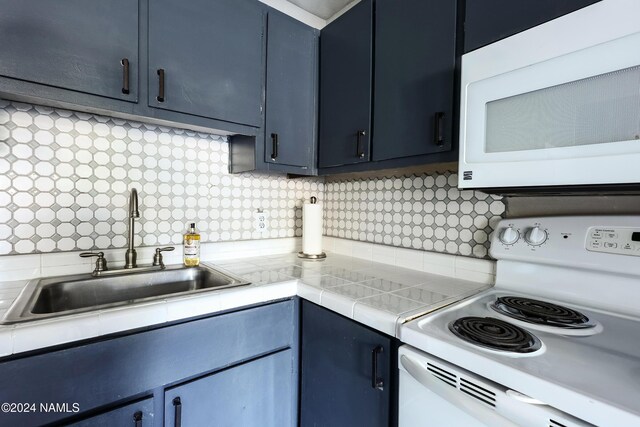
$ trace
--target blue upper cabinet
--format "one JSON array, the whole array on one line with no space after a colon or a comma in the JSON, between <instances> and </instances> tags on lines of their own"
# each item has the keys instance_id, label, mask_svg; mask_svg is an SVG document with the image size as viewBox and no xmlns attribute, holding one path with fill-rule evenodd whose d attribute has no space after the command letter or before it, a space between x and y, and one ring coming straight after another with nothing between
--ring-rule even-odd
<instances>
[{"instance_id":1,"label":"blue upper cabinet","mask_svg":"<svg viewBox=\"0 0 640 427\"><path fill-rule=\"evenodd\" d=\"M450 0L375 0L364 0L331 23L321 32L320 111L319 165L321 174L392 168L422 164L451 162L456 158L454 126L457 120L454 114L457 32L457 2Z\"/></svg>"},{"instance_id":2,"label":"blue upper cabinet","mask_svg":"<svg viewBox=\"0 0 640 427\"><path fill-rule=\"evenodd\" d=\"M124 101L138 102L138 2L130 0L111 0L107 1L93 0L0 0L0 76L5 78L0 84L0 93L19 92L27 95L40 92L30 84L44 85L44 92L62 89L71 91L70 100L77 99L80 93Z\"/></svg>"},{"instance_id":3,"label":"blue upper cabinet","mask_svg":"<svg viewBox=\"0 0 640 427\"><path fill-rule=\"evenodd\" d=\"M149 2L149 105L153 107L238 124L261 127L263 120L264 54L263 37L266 15L258 2L250 0L154 0Z\"/></svg>"},{"instance_id":4,"label":"blue upper cabinet","mask_svg":"<svg viewBox=\"0 0 640 427\"><path fill-rule=\"evenodd\" d=\"M269 163L298 167L305 171L315 170L315 164L317 101L318 31L286 15L271 9L268 16L266 94L265 147L264 160Z\"/></svg>"},{"instance_id":5,"label":"blue upper cabinet","mask_svg":"<svg viewBox=\"0 0 640 427\"><path fill-rule=\"evenodd\" d=\"M233 173L257 170L283 172L299 175L317 175L318 56L319 31L274 9L266 7L268 15L266 50L266 86L265 121L264 126L257 135L236 135L230 139L230 168Z\"/></svg>"},{"instance_id":6,"label":"blue upper cabinet","mask_svg":"<svg viewBox=\"0 0 640 427\"><path fill-rule=\"evenodd\" d=\"M598 0L487 0L481 1L475 0L466 2L464 52L468 52L515 34L579 9L600 1Z\"/></svg>"},{"instance_id":7,"label":"blue upper cabinet","mask_svg":"<svg viewBox=\"0 0 640 427\"><path fill-rule=\"evenodd\" d=\"M373 0L363 0L343 15L324 28L321 33L320 52L320 118L319 141L319 168L325 168L335 166L369 162L370 158L371 125L373 22Z\"/></svg>"},{"instance_id":8,"label":"blue upper cabinet","mask_svg":"<svg viewBox=\"0 0 640 427\"><path fill-rule=\"evenodd\" d=\"M373 93L375 98L373 126L373 146L372 159L376 161L418 156L434 153L451 151L452 145L455 64L456 54L456 2L451 0L376 0L375 32L376 38L374 66L375 78Z\"/></svg>"}]
</instances>

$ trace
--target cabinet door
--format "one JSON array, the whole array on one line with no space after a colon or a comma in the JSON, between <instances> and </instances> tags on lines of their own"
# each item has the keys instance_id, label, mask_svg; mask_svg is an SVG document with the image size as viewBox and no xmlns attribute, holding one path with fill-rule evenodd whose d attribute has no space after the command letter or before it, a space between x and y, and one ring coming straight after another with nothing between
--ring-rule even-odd
<instances>
[{"instance_id":1,"label":"cabinet door","mask_svg":"<svg viewBox=\"0 0 640 427\"><path fill-rule=\"evenodd\" d=\"M597 2L600 0L490 0L478 1L466 1L464 52L468 52L561 16Z\"/></svg>"},{"instance_id":2,"label":"cabinet door","mask_svg":"<svg viewBox=\"0 0 640 427\"><path fill-rule=\"evenodd\" d=\"M82 412L95 411L134 396L142 396L154 390L179 383L285 348L297 348L297 302L288 300L154 329L106 339L102 337L96 341L40 354L0 361L0 402L61 402L78 403ZM0 413L0 426L19 426L60 424L72 414L40 411L32 413ZM291 405L290 401L283 400L279 405ZM296 351L289 357L298 357ZM161 418L156 411L156 418Z\"/></svg>"},{"instance_id":3,"label":"cabinet door","mask_svg":"<svg viewBox=\"0 0 640 427\"><path fill-rule=\"evenodd\" d=\"M302 342L301 422L301 426L347 426L388 427L390 423L391 381L391 361L393 357L390 339L339 315L311 303L303 302L302 309ZM377 376L379 382L379 387L374 387L374 380Z\"/></svg>"},{"instance_id":4,"label":"cabinet door","mask_svg":"<svg viewBox=\"0 0 640 427\"><path fill-rule=\"evenodd\" d=\"M114 409L69 425L75 427L110 427L114 426L123 427L151 427L154 425L153 408L153 398L149 398Z\"/></svg>"},{"instance_id":5,"label":"cabinet door","mask_svg":"<svg viewBox=\"0 0 640 427\"><path fill-rule=\"evenodd\" d=\"M264 24L263 10L258 3L248 0L154 0L149 3L149 106L251 126L261 126L264 70L262 37Z\"/></svg>"},{"instance_id":6,"label":"cabinet door","mask_svg":"<svg viewBox=\"0 0 640 427\"><path fill-rule=\"evenodd\" d=\"M421 155L450 150L452 145L453 109L455 62L456 2L449 0L403 0L400 4L395 0L376 0L375 82L374 87L375 100L373 126L373 160L384 160Z\"/></svg>"},{"instance_id":7,"label":"cabinet door","mask_svg":"<svg viewBox=\"0 0 640 427\"><path fill-rule=\"evenodd\" d=\"M106 97L137 102L138 83L138 2L130 0L111 0L107 1L93 0L0 0L0 69L0 76ZM128 62L128 70L123 66L125 58ZM128 71L128 94L126 84L126 71Z\"/></svg>"},{"instance_id":8,"label":"cabinet door","mask_svg":"<svg viewBox=\"0 0 640 427\"><path fill-rule=\"evenodd\" d=\"M222 371L170 389L165 392L165 427L214 426L237 427L244 426L284 427L296 425L293 389L293 358L291 350L284 350Z\"/></svg>"},{"instance_id":9,"label":"cabinet door","mask_svg":"<svg viewBox=\"0 0 640 427\"><path fill-rule=\"evenodd\" d=\"M267 66L265 145L265 161L271 163L312 168L314 160L316 125L318 36L314 29L277 11L271 10L268 17Z\"/></svg>"},{"instance_id":10,"label":"cabinet door","mask_svg":"<svg viewBox=\"0 0 640 427\"><path fill-rule=\"evenodd\" d=\"M372 57L372 41L373 9L372 0L363 0L343 15L322 30L320 44L320 122L319 145L319 167L326 167L370 161Z\"/></svg>"}]
</instances>

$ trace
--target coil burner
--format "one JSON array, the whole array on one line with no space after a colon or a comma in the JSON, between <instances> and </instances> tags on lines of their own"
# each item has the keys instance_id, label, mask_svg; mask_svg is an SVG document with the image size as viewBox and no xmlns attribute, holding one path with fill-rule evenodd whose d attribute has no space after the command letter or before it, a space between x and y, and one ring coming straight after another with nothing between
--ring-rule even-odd
<instances>
[{"instance_id":1,"label":"coil burner","mask_svg":"<svg viewBox=\"0 0 640 427\"><path fill-rule=\"evenodd\" d=\"M555 327L576 329L583 328L590 328L596 326L585 315L575 310L555 304L538 300L513 296L505 296L503 297L498 297L495 302L491 304L491 308L499 313L524 322Z\"/></svg>"},{"instance_id":2,"label":"coil burner","mask_svg":"<svg viewBox=\"0 0 640 427\"><path fill-rule=\"evenodd\" d=\"M449 325L449 329L458 337L470 343L493 350L518 353L531 353L541 348L541 343L539 339L527 331L519 327L498 319L490 317L463 317L455 321Z\"/></svg>"}]
</instances>

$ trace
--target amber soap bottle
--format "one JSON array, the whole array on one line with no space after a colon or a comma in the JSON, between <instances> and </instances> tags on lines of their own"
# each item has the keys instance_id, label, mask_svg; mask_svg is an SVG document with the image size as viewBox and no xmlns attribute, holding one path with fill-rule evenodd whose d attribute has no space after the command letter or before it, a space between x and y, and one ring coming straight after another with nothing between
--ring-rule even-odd
<instances>
[{"instance_id":1,"label":"amber soap bottle","mask_svg":"<svg viewBox=\"0 0 640 427\"><path fill-rule=\"evenodd\" d=\"M184 236L183 243L183 258L185 266L190 267L198 266L200 262L200 234L198 234L195 227L195 223L191 223L189 230Z\"/></svg>"}]
</instances>

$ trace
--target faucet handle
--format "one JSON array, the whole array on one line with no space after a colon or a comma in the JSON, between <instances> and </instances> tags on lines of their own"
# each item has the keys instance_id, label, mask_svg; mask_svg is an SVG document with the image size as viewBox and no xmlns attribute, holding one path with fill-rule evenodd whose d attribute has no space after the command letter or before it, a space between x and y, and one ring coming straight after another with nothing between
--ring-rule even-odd
<instances>
[{"instance_id":1,"label":"faucet handle","mask_svg":"<svg viewBox=\"0 0 640 427\"><path fill-rule=\"evenodd\" d=\"M107 262L104 256L104 252L84 252L80 253L80 257L87 258L93 257L97 257L95 267L93 274L98 274L101 272L108 270L107 266Z\"/></svg>"},{"instance_id":2,"label":"faucet handle","mask_svg":"<svg viewBox=\"0 0 640 427\"><path fill-rule=\"evenodd\" d=\"M153 260L153 266L159 266L164 269L164 264L163 259L162 252L168 251L172 251L176 248L171 246L170 247L158 248L156 248L155 253Z\"/></svg>"}]
</instances>

